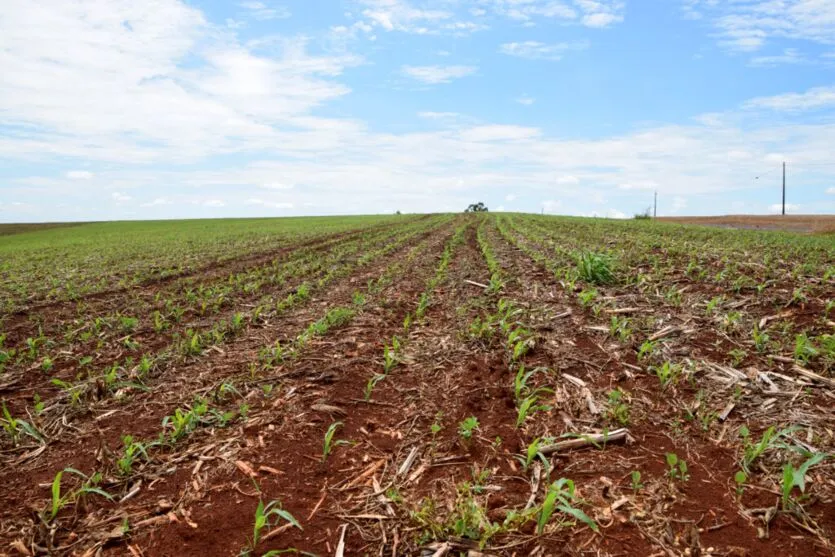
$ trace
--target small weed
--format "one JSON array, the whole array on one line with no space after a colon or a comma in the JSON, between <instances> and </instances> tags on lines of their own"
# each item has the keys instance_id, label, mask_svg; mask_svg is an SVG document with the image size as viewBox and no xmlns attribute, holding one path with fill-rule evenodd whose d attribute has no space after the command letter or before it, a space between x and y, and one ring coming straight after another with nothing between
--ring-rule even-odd
<instances>
[{"instance_id":1,"label":"small weed","mask_svg":"<svg viewBox=\"0 0 835 557\"><path fill-rule=\"evenodd\" d=\"M474 416L470 416L459 423L458 432L460 437L468 442L472 438L474 433L479 429L479 423L478 419Z\"/></svg>"},{"instance_id":2,"label":"small weed","mask_svg":"<svg viewBox=\"0 0 835 557\"><path fill-rule=\"evenodd\" d=\"M636 470L631 472L630 476L631 480L631 485L633 492L637 493L641 489L643 488L643 484L641 482L641 472Z\"/></svg>"},{"instance_id":3,"label":"small weed","mask_svg":"<svg viewBox=\"0 0 835 557\"><path fill-rule=\"evenodd\" d=\"M666 453L665 457L668 468L667 474L671 479L683 482L685 482L689 480L688 468L686 462L678 457L675 453Z\"/></svg>"},{"instance_id":4,"label":"small weed","mask_svg":"<svg viewBox=\"0 0 835 557\"><path fill-rule=\"evenodd\" d=\"M579 277L589 283L599 285L609 284L614 282L614 275L611 266L611 261L606 255L589 252L583 252L576 256L576 266Z\"/></svg>"}]
</instances>

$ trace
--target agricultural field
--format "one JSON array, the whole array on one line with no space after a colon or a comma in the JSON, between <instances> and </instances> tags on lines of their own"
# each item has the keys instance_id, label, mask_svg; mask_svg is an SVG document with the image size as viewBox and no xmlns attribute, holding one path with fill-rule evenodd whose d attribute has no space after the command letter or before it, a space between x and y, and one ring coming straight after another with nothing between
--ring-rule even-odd
<instances>
[{"instance_id":1,"label":"agricultural field","mask_svg":"<svg viewBox=\"0 0 835 557\"><path fill-rule=\"evenodd\" d=\"M786 556L833 555L835 502L835 237L701 227L653 221L617 221L514 214L469 214L93 224L17 233L0 239L0 555L360 555L481 556L485 555Z\"/></svg>"}]
</instances>

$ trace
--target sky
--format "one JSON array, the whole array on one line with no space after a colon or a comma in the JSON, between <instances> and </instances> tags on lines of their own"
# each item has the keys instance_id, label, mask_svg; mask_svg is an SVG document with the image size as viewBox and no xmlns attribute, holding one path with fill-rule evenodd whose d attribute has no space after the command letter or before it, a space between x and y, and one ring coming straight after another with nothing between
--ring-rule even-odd
<instances>
[{"instance_id":1,"label":"sky","mask_svg":"<svg viewBox=\"0 0 835 557\"><path fill-rule=\"evenodd\" d=\"M245 0L3 0L0 25L0 222L20 222L430 212L457 212L480 200L494 211L519 211L624 218L648 208L658 192L658 215L695 215L779 212L783 161L787 163L789 213L835 213L835 0Z\"/></svg>"}]
</instances>

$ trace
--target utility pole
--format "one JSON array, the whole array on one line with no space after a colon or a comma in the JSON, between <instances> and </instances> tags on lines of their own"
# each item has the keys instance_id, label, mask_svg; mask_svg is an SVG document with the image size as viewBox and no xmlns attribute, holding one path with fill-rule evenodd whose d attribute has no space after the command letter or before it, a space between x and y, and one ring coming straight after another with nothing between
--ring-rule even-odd
<instances>
[{"instance_id":1,"label":"utility pole","mask_svg":"<svg viewBox=\"0 0 835 557\"><path fill-rule=\"evenodd\" d=\"M783 165L783 169L782 192L782 215L786 215L786 164L784 160Z\"/></svg>"},{"instance_id":2,"label":"utility pole","mask_svg":"<svg viewBox=\"0 0 835 557\"><path fill-rule=\"evenodd\" d=\"M657 218L657 190L654 195L654 203L653 218Z\"/></svg>"}]
</instances>

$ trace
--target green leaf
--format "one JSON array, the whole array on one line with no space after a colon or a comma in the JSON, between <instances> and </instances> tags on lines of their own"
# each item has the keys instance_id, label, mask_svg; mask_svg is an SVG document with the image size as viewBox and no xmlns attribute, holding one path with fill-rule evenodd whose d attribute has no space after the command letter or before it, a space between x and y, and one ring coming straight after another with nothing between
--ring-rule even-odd
<instances>
[{"instance_id":1,"label":"green leaf","mask_svg":"<svg viewBox=\"0 0 835 557\"><path fill-rule=\"evenodd\" d=\"M61 499L61 482L63 474L63 471L59 471L56 475L53 481L51 490L52 496L52 506L50 519L54 519L61 507L62 502Z\"/></svg>"},{"instance_id":2,"label":"green leaf","mask_svg":"<svg viewBox=\"0 0 835 557\"><path fill-rule=\"evenodd\" d=\"M599 528L595 522L585 513L581 510L577 508L563 505L558 507L559 510L567 514L584 523L591 528L594 532L599 532Z\"/></svg>"}]
</instances>

